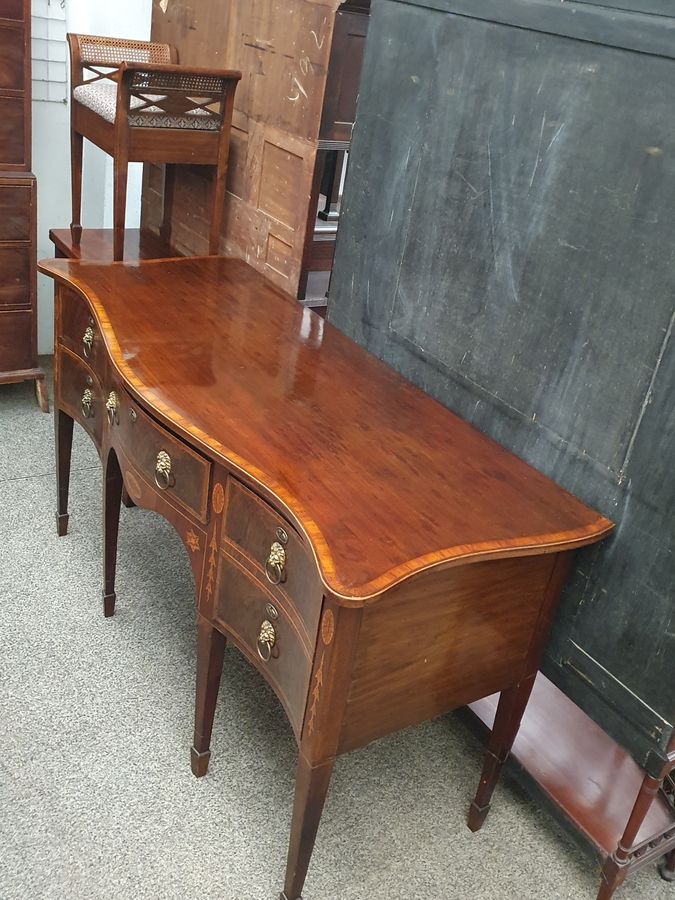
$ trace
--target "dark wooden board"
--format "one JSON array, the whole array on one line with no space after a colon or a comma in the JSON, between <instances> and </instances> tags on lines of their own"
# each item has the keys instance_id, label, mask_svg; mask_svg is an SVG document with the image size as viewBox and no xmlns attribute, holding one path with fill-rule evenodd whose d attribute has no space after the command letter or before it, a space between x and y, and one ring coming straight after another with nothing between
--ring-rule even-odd
<instances>
[{"instance_id":1,"label":"dark wooden board","mask_svg":"<svg viewBox=\"0 0 675 900\"><path fill-rule=\"evenodd\" d=\"M367 47L329 301L329 320L444 403L617 523L617 536L578 557L549 646L547 672L643 764L654 766L672 734L675 709L673 481L675 361L673 345L675 247L672 213L675 203L675 126L672 117L674 60L536 30L543 12L562 10L574 35L584 3L507 2L499 6L524 16L529 6L533 30L391 0L376 0ZM616 26L617 12L595 6L591 12ZM458 7L461 0L433 0L430 6ZM659 18L660 28L673 29L675 21Z\"/></svg>"}]
</instances>

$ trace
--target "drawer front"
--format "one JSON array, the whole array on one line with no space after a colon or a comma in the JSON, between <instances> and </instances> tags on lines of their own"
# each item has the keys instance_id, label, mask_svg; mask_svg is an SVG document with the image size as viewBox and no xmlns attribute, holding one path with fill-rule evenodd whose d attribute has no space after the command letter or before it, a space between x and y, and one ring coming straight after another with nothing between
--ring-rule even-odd
<instances>
[{"instance_id":1,"label":"drawer front","mask_svg":"<svg viewBox=\"0 0 675 900\"><path fill-rule=\"evenodd\" d=\"M118 443L146 480L157 490L161 490L167 500L186 510L204 524L207 520L207 508L211 463L200 454L156 422L125 392L119 389L116 391L119 407L111 433L114 444Z\"/></svg>"},{"instance_id":2,"label":"drawer front","mask_svg":"<svg viewBox=\"0 0 675 900\"><path fill-rule=\"evenodd\" d=\"M277 512L259 497L231 477L228 483L228 498L224 532L224 538L236 546L254 565L264 586L269 590L273 586L284 594L296 609L305 626L309 639L313 643L317 629L322 597L322 588L312 553L292 526Z\"/></svg>"},{"instance_id":3,"label":"drawer front","mask_svg":"<svg viewBox=\"0 0 675 900\"><path fill-rule=\"evenodd\" d=\"M31 276L30 267L32 248L30 244L16 246L0 245L0 308L31 308Z\"/></svg>"},{"instance_id":4,"label":"drawer front","mask_svg":"<svg viewBox=\"0 0 675 900\"><path fill-rule=\"evenodd\" d=\"M33 348L34 317L31 311L4 312L0 311L0 372L18 371L34 367L36 363Z\"/></svg>"},{"instance_id":5,"label":"drawer front","mask_svg":"<svg viewBox=\"0 0 675 900\"><path fill-rule=\"evenodd\" d=\"M24 89L24 40L23 27L0 25L0 89L16 90L20 91Z\"/></svg>"},{"instance_id":6,"label":"drawer front","mask_svg":"<svg viewBox=\"0 0 675 900\"><path fill-rule=\"evenodd\" d=\"M26 154L24 128L24 102L22 98L6 97L0 96L0 166L21 166L26 164Z\"/></svg>"},{"instance_id":7,"label":"drawer front","mask_svg":"<svg viewBox=\"0 0 675 900\"><path fill-rule=\"evenodd\" d=\"M232 637L242 651L270 683L283 704L296 735L300 735L311 671L310 654L282 604L259 584L256 579L227 554L220 552L216 594L215 619Z\"/></svg>"},{"instance_id":8,"label":"drawer front","mask_svg":"<svg viewBox=\"0 0 675 900\"><path fill-rule=\"evenodd\" d=\"M13 185L0 183L0 241L29 241L31 237L31 187L27 185Z\"/></svg>"},{"instance_id":9,"label":"drawer front","mask_svg":"<svg viewBox=\"0 0 675 900\"><path fill-rule=\"evenodd\" d=\"M103 376L105 353L103 341L96 323L85 300L77 294L64 288L59 288L60 294L58 305L58 326L59 342L91 367L100 380Z\"/></svg>"},{"instance_id":10,"label":"drawer front","mask_svg":"<svg viewBox=\"0 0 675 900\"><path fill-rule=\"evenodd\" d=\"M57 405L62 408L86 430L100 449L105 408L103 393L100 385L89 368L74 355L64 348L59 348L58 353L59 378L57 400Z\"/></svg>"}]
</instances>

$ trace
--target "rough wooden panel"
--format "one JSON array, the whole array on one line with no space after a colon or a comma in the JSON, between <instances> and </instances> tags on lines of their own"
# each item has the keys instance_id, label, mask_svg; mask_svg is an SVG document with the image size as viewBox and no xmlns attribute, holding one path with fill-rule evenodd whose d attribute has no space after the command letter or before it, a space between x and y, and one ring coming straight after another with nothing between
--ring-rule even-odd
<instances>
[{"instance_id":1,"label":"rough wooden panel","mask_svg":"<svg viewBox=\"0 0 675 900\"><path fill-rule=\"evenodd\" d=\"M543 10L577 34L582 4L513 0L493 4L455 0L380 0L373 8L329 302L328 319L437 398L617 523L616 535L600 547L580 554L562 603L549 650L547 672L643 764L663 754L675 722L675 605L672 460L675 437L675 357L672 279L675 263L671 223L675 194L675 130L670 114L675 60L618 47L619 37L659 39L675 19L635 18L590 6L584 28L605 23L595 43L543 32ZM610 26L615 45L601 43ZM462 16L441 10L462 6Z\"/></svg>"},{"instance_id":2,"label":"rough wooden panel","mask_svg":"<svg viewBox=\"0 0 675 900\"><path fill-rule=\"evenodd\" d=\"M295 294L299 279L312 178L335 12L339 0L195 0L191 3L169 0L165 7L157 0L153 4L152 39L175 44L183 64L214 65L242 70L242 79L236 92L221 252L245 259L286 290ZM186 254L203 252L208 228L209 196L208 172L181 166L177 171L173 231L176 247ZM157 227L161 218L160 193L146 175L143 194L143 224Z\"/></svg>"}]
</instances>

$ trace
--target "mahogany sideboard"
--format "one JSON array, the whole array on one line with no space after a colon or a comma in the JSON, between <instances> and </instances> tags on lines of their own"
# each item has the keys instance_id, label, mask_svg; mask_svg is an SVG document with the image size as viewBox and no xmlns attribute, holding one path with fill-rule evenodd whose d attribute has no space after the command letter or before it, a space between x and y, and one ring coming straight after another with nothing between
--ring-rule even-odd
<instances>
[{"instance_id":1,"label":"mahogany sideboard","mask_svg":"<svg viewBox=\"0 0 675 900\"><path fill-rule=\"evenodd\" d=\"M300 748L283 900L300 898L336 755L496 692L502 692L478 789L469 814L469 828L477 831L485 818L499 773L513 743L538 667L573 550L606 537L613 524L454 415L270 283L240 259L209 257L118 263L60 260L42 262L39 268L57 281L55 391L58 532L66 533L69 469L73 422L81 424L96 444L104 468L104 614L114 614L117 531L123 485L137 505L156 511L173 525L187 549L195 582L197 609L197 678L192 770L199 777L207 772L211 732L226 639L231 641L270 684L285 710Z\"/></svg>"}]
</instances>

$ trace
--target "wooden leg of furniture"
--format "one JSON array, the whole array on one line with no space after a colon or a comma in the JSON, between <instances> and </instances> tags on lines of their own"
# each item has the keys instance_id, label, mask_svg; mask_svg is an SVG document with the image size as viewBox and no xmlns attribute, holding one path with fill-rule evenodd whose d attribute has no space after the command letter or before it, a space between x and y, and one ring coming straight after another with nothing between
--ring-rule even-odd
<instances>
[{"instance_id":1,"label":"wooden leg of furniture","mask_svg":"<svg viewBox=\"0 0 675 900\"><path fill-rule=\"evenodd\" d=\"M126 202L127 186L128 164L126 156L115 155L114 162L113 215L113 261L123 260L124 250Z\"/></svg>"},{"instance_id":2,"label":"wooden leg of furniture","mask_svg":"<svg viewBox=\"0 0 675 900\"><path fill-rule=\"evenodd\" d=\"M73 244L76 246L80 245L82 229L81 220L81 198L82 176L83 144L83 136L71 128L71 186L72 208L72 219L70 227Z\"/></svg>"},{"instance_id":3,"label":"wooden leg of furniture","mask_svg":"<svg viewBox=\"0 0 675 900\"><path fill-rule=\"evenodd\" d=\"M293 811L284 890L280 896L280 900L301 900L301 895L317 833L329 785L334 763L334 758L317 766L311 766L300 752L297 770Z\"/></svg>"},{"instance_id":4,"label":"wooden leg of furniture","mask_svg":"<svg viewBox=\"0 0 675 900\"><path fill-rule=\"evenodd\" d=\"M632 849L641 826L653 802L659 791L663 780L647 775L644 779L625 829L616 849L604 864L602 872L602 882L596 900L608 900L625 879L631 859Z\"/></svg>"},{"instance_id":5,"label":"wooden leg of furniture","mask_svg":"<svg viewBox=\"0 0 675 900\"><path fill-rule=\"evenodd\" d=\"M659 873L664 880L671 882L675 882L675 850L673 850L663 858L659 864Z\"/></svg>"},{"instance_id":6,"label":"wooden leg of furniture","mask_svg":"<svg viewBox=\"0 0 675 900\"><path fill-rule=\"evenodd\" d=\"M55 435L56 468L57 506L56 514L57 536L63 536L67 534L69 516L68 511L69 480L70 476L71 456L73 428L73 419L61 410L55 407L54 413Z\"/></svg>"},{"instance_id":7,"label":"wooden leg of furniture","mask_svg":"<svg viewBox=\"0 0 675 900\"><path fill-rule=\"evenodd\" d=\"M41 411L47 413L49 412L49 403L46 385L45 376L43 375L38 375L35 379L36 398Z\"/></svg>"},{"instance_id":8,"label":"wooden leg of furniture","mask_svg":"<svg viewBox=\"0 0 675 900\"><path fill-rule=\"evenodd\" d=\"M198 616L197 629L197 662L195 724L193 745L191 749L191 766L193 774L197 777L203 777L207 773L210 756L210 745L213 721L221 677L226 639L224 635L212 626L210 622L202 616Z\"/></svg>"},{"instance_id":9,"label":"wooden leg of furniture","mask_svg":"<svg viewBox=\"0 0 675 900\"><path fill-rule=\"evenodd\" d=\"M120 507L123 483L119 464L113 451L109 451L103 483L103 534L104 556L104 580L103 595L104 617L111 617L114 613L116 596L115 591L115 583L117 548Z\"/></svg>"},{"instance_id":10,"label":"wooden leg of furniture","mask_svg":"<svg viewBox=\"0 0 675 900\"><path fill-rule=\"evenodd\" d=\"M521 720L534 684L535 675L531 675L501 693L492 731L485 755L482 773L478 789L469 811L468 824L471 831L476 832L481 828L489 811L491 798L504 764L509 754L519 728Z\"/></svg>"},{"instance_id":11,"label":"wooden leg of furniture","mask_svg":"<svg viewBox=\"0 0 675 900\"><path fill-rule=\"evenodd\" d=\"M166 242L167 246L171 244L172 228L172 217L175 192L176 166L172 164L165 164L164 183L163 212L162 222L159 230L161 239Z\"/></svg>"},{"instance_id":12,"label":"wooden leg of furniture","mask_svg":"<svg viewBox=\"0 0 675 900\"><path fill-rule=\"evenodd\" d=\"M229 126L221 131L218 153L217 163L214 170L213 195L209 236L209 255L219 255L223 216L229 149L229 135L230 131ZM234 94L232 90L228 95L226 102L226 107L223 112L223 122L231 122L234 99Z\"/></svg>"}]
</instances>

